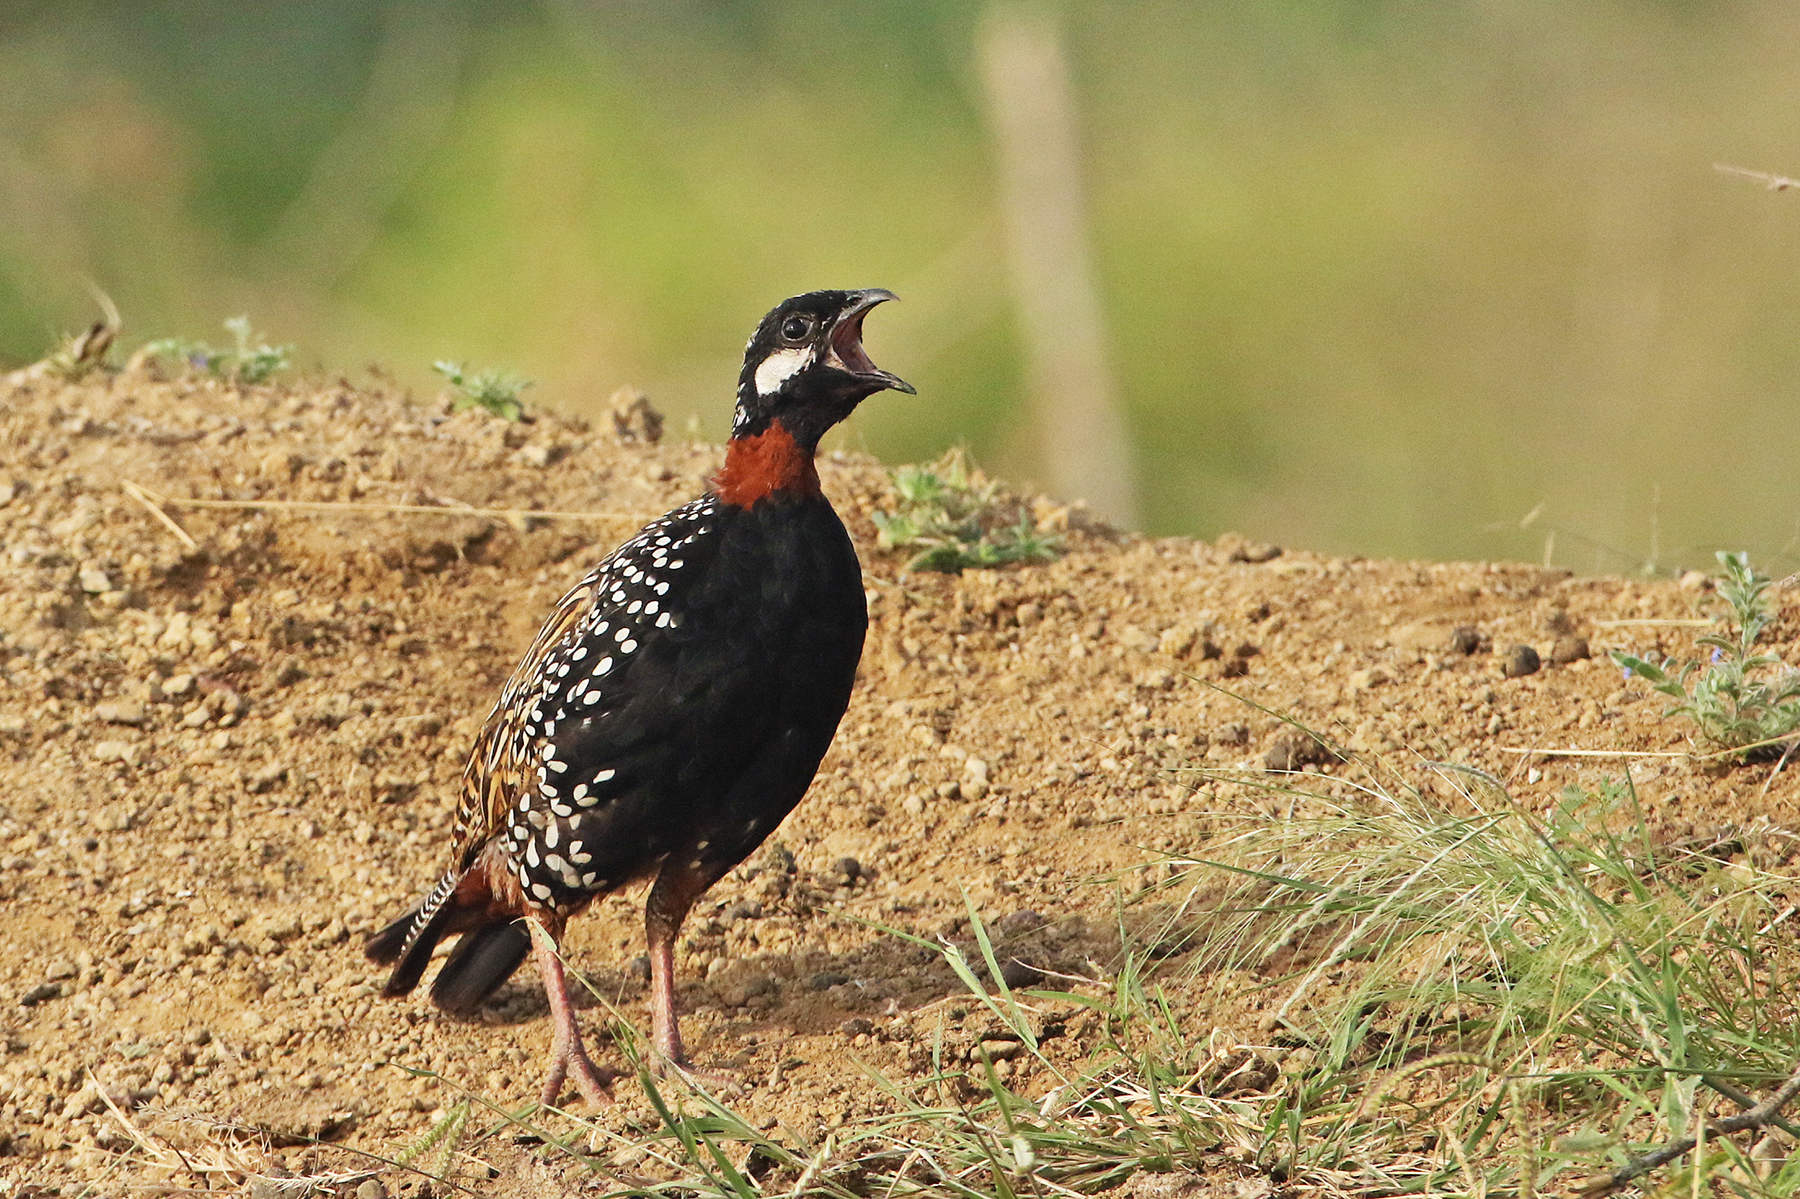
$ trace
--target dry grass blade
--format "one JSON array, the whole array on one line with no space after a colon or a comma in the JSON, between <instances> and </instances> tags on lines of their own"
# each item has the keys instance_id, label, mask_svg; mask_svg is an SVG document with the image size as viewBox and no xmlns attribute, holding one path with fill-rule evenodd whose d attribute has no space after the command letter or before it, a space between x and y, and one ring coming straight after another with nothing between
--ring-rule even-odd
<instances>
[{"instance_id":1,"label":"dry grass blade","mask_svg":"<svg viewBox=\"0 0 1800 1199\"><path fill-rule=\"evenodd\" d=\"M561 511L526 509L492 509L458 505L378 504L336 501L220 500L166 496L127 480L123 485L129 494L150 506L237 510L369 514L417 514L450 517L482 517L515 522L540 519L550 520L639 521L648 519L647 514ZM159 513L167 523L173 524L165 514Z\"/></svg>"},{"instance_id":2,"label":"dry grass blade","mask_svg":"<svg viewBox=\"0 0 1800 1199\"><path fill-rule=\"evenodd\" d=\"M125 493L144 507L189 550L198 550L198 544L178 523L173 520L145 489L133 482L128 480L120 484Z\"/></svg>"}]
</instances>

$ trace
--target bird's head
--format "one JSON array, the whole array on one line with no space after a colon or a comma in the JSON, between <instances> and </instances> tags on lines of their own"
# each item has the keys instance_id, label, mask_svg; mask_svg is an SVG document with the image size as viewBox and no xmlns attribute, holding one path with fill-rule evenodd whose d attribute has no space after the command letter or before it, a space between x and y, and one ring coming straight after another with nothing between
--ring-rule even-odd
<instances>
[{"instance_id":1,"label":"bird's head","mask_svg":"<svg viewBox=\"0 0 1800 1199\"><path fill-rule=\"evenodd\" d=\"M874 365L862 347L862 324L867 313L878 304L897 297L882 288L851 291L817 291L786 300L764 317L748 344L739 383L733 439L759 436L776 420L799 444L810 449L831 426L847 417L863 399L886 388L914 394L913 386Z\"/></svg>"}]
</instances>

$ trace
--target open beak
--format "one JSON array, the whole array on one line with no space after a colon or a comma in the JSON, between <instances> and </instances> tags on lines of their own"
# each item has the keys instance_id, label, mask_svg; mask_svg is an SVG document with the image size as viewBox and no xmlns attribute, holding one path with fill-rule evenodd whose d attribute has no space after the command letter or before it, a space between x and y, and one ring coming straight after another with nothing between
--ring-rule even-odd
<instances>
[{"instance_id":1,"label":"open beak","mask_svg":"<svg viewBox=\"0 0 1800 1199\"><path fill-rule=\"evenodd\" d=\"M899 298L885 289L869 289L860 292L839 316L830 333L828 363L878 387L916 395L915 388L897 376L875 367L862 346L862 326L865 315L878 304Z\"/></svg>"}]
</instances>

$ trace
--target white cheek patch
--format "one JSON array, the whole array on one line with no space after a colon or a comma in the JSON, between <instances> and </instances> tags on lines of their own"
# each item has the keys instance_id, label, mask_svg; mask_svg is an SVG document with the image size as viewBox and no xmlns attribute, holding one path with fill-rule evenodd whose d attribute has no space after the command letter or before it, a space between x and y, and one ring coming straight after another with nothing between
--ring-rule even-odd
<instances>
[{"instance_id":1,"label":"white cheek patch","mask_svg":"<svg viewBox=\"0 0 1800 1199\"><path fill-rule=\"evenodd\" d=\"M754 382L760 396L768 397L778 391L789 378L810 364L814 356L814 351L811 347L783 349L771 354L758 366L754 374Z\"/></svg>"}]
</instances>

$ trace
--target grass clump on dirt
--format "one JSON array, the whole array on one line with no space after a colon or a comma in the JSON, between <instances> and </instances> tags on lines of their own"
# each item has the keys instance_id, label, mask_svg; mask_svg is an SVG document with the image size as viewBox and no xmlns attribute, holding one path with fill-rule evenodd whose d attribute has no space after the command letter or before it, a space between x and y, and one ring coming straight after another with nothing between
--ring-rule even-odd
<instances>
[{"instance_id":1,"label":"grass clump on dirt","mask_svg":"<svg viewBox=\"0 0 1800 1199\"><path fill-rule=\"evenodd\" d=\"M972 946L889 933L940 955L1011 1046L1003 1063L981 1048L978 1087L936 1040L924 1076L898 1080L868 1069L892 1110L852 1121L808 1143L755 1124L711 1093L659 1086L639 1069L661 1124L628 1137L593 1126L581 1160L631 1193L752 1198L775 1195L981 1197L1104 1193L1141 1174L1233 1172L1312 1194L1603 1195L1653 1175L1667 1192L1778 1196L1800 1194L1800 1163L1786 1157L1797 1129L1782 1113L1800 1089L1800 1010L1785 879L1728 859L1751 845L1655 843L1627 783L1574 791L1541 817L1516 805L1493 778L1441 766L1456 812L1410 789L1377 787L1315 819L1253 819L1176 867L1167 881L1143 895L1155 918L1136 922L1117 970L1097 987L1011 989L988 933L971 909ZM1211 986L1265 992L1267 1044L1216 1048L1187 1034L1164 989ZM1077 1062L1046 1050L1076 1013L1092 1013L1103 1034Z\"/></svg>"},{"instance_id":2,"label":"grass clump on dirt","mask_svg":"<svg viewBox=\"0 0 1800 1199\"><path fill-rule=\"evenodd\" d=\"M146 343L139 352L142 357L179 360L192 369L245 385L262 384L289 366L294 347L290 345L275 346L263 341L253 332L248 316L238 316L222 323L233 336L235 345L229 349L215 349L206 343L178 338L163 338Z\"/></svg>"},{"instance_id":3,"label":"grass clump on dirt","mask_svg":"<svg viewBox=\"0 0 1800 1199\"><path fill-rule=\"evenodd\" d=\"M461 411L471 408L478 408L511 422L523 420L524 408L520 394L534 383L502 368L470 373L465 363L441 360L433 363L433 369L446 378L452 395L452 411Z\"/></svg>"},{"instance_id":4,"label":"grass clump on dirt","mask_svg":"<svg viewBox=\"0 0 1800 1199\"><path fill-rule=\"evenodd\" d=\"M957 573L970 568L987 568L1012 563L1040 563L1054 560L1061 552L1060 538L1039 531L1024 506L968 462L967 452L957 447L933 463L902 466L889 474L897 500L893 510L873 513L881 547L919 549L907 569Z\"/></svg>"},{"instance_id":5,"label":"grass clump on dirt","mask_svg":"<svg viewBox=\"0 0 1800 1199\"><path fill-rule=\"evenodd\" d=\"M1709 661L1665 659L1660 662L1614 650L1614 662L1651 683L1653 689L1677 701L1664 715L1689 718L1707 741L1742 758L1773 757L1800 725L1800 671L1785 666L1776 655L1757 652L1757 644L1772 620L1766 596L1772 581L1751 568L1747 554L1720 552L1716 603L1721 604L1716 630L1697 639L1699 645L1712 649Z\"/></svg>"},{"instance_id":6,"label":"grass clump on dirt","mask_svg":"<svg viewBox=\"0 0 1800 1199\"><path fill-rule=\"evenodd\" d=\"M1486 774L1439 767L1461 810L1447 812L1413 792L1372 788L1365 803L1316 820L1260 821L1226 844L1219 860L1240 882L1193 914L1191 969L1217 977L1282 968L1275 1019L1311 1056L1279 1100L1287 1128L1262 1154L1294 1175L1375 1174L1398 1191L1531 1194L1549 1188L1607 1192L1666 1162L1651 1155L1735 1108L1748 1110L1794 1072L1800 1046L1789 880L1728 859L1756 848L1745 841L1670 845L1652 838L1628 783L1568 792L1541 817L1520 807ZM1743 1136L1718 1135L1668 1183L1680 1190L1712 1184L1744 1194L1792 1194L1800 1184L1800 1163L1770 1168L1779 1113L1762 1113Z\"/></svg>"}]
</instances>

